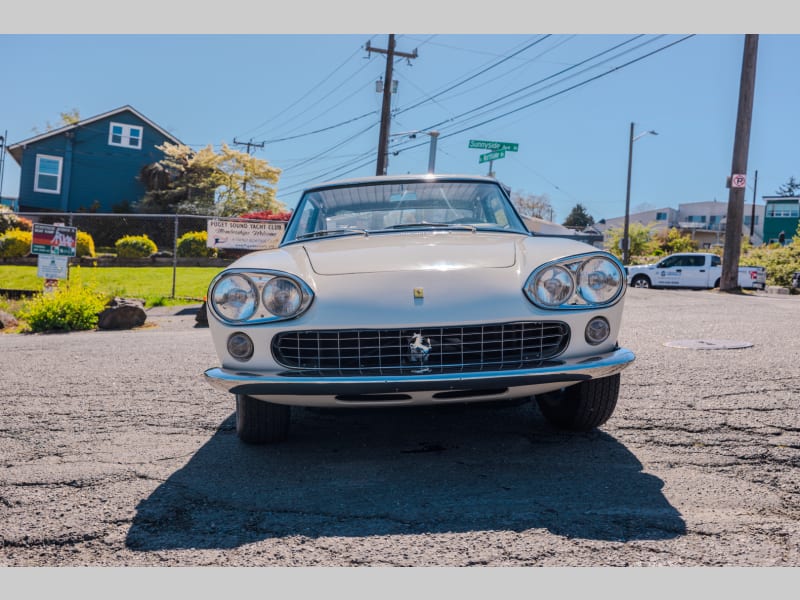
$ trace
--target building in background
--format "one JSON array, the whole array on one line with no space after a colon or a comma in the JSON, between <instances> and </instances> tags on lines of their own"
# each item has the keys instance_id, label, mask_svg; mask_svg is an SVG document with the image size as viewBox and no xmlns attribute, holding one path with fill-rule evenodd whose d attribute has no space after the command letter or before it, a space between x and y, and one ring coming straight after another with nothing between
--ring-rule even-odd
<instances>
[{"instance_id":1,"label":"building in background","mask_svg":"<svg viewBox=\"0 0 800 600\"><path fill-rule=\"evenodd\" d=\"M181 144L179 140L130 106L127 106L64 126L8 146L7 150L21 168L18 199L19 211L78 212L82 211L111 212L133 204L145 194L145 188L138 177L143 166L162 160L164 154L155 147L166 142Z\"/></svg>"},{"instance_id":2,"label":"building in background","mask_svg":"<svg viewBox=\"0 0 800 600\"><path fill-rule=\"evenodd\" d=\"M698 248L705 249L724 244L728 206L726 202L708 201L679 204L677 209L666 207L636 213L629 215L629 223L639 223L650 228L653 233L660 232L675 228L683 234L689 234L698 244ZM765 206L756 204L753 216L753 204L744 204L742 235L751 240L752 245L762 245L764 238ZM608 238L607 230L612 229L622 229L624 225L624 216L606 219L604 223L595 224L595 228L603 232ZM751 220L754 224L752 237L750 233L751 228Z\"/></svg>"},{"instance_id":3,"label":"building in background","mask_svg":"<svg viewBox=\"0 0 800 600\"><path fill-rule=\"evenodd\" d=\"M784 243L790 243L797 230L800 219L800 197L764 197L766 204L766 210L764 226L764 239L766 243L779 243L782 231L784 235Z\"/></svg>"}]
</instances>

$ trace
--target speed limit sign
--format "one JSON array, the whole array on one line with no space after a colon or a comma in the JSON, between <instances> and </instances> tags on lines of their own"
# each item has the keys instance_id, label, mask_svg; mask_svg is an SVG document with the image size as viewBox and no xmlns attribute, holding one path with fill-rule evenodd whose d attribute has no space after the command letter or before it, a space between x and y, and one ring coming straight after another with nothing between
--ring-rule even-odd
<instances>
[{"instance_id":1,"label":"speed limit sign","mask_svg":"<svg viewBox=\"0 0 800 600\"><path fill-rule=\"evenodd\" d=\"M731 188L746 188L746 174L733 174L731 177Z\"/></svg>"}]
</instances>

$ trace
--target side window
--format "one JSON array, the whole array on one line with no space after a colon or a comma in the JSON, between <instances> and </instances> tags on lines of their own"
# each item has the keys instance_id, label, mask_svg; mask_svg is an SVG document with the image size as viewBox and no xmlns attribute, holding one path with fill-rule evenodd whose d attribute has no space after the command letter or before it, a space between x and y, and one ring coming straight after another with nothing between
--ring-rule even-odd
<instances>
[{"instance_id":1,"label":"side window","mask_svg":"<svg viewBox=\"0 0 800 600\"><path fill-rule=\"evenodd\" d=\"M721 258L718 256L714 255L713 257L712 255L711 265L712 267L721 266Z\"/></svg>"},{"instance_id":2,"label":"side window","mask_svg":"<svg viewBox=\"0 0 800 600\"><path fill-rule=\"evenodd\" d=\"M679 262L680 257L673 256L664 259L659 263L657 264L657 268L670 268L678 265L678 260Z\"/></svg>"},{"instance_id":3,"label":"side window","mask_svg":"<svg viewBox=\"0 0 800 600\"><path fill-rule=\"evenodd\" d=\"M703 267L705 263L705 257L701 256L691 256L689 257L685 257L689 260L687 266L698 267Z\"/></svg>"}]
</instances>

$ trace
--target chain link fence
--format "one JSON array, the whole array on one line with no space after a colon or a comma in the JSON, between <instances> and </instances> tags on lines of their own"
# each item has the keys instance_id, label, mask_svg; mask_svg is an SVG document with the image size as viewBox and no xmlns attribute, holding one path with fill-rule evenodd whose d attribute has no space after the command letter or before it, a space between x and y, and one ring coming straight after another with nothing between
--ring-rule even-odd
<instances>
[{"instance_id":1,"label":"chain link fence","mask_svg":"<svg viewBox=\"0 0 800 600\"><path fill-rule=\"evenodd\" d=\"M76 228L80 232L88 233L93 239L96 257L83 257L77 256L70 260L70 264L100 266L173 266L171 298L175 298L177 266L199 266L224 267L250 250L226 248L219 248L209 257L178 257L178 240L186 233L208 231L208 221L252 222L252 220L203 215L171 214L88 213L47 212L20 212L16 214L35 223L62 224ZM146 259L124 259L116 257L115 242L123 237L146 235L156 244L158 251ZM36 264L35 259L30 257L19 261L25 264Z\"/></svg>"}]
</instances>

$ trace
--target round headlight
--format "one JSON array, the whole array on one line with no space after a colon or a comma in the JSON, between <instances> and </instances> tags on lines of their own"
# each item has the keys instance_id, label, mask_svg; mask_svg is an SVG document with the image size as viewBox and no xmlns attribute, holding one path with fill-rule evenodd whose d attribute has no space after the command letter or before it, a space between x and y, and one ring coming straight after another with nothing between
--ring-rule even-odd
<instances>
[{"instance_id":1,"label":"round headlight","mask_svg":"<svg viewBox=\"0 0 800 600\"><path fill-rule=\"evenodd\" d=\"M565 302L572 296L574 289L574 285L572 277L566 268L558 265L553 265L542 270L534 279L530 287L530 291L535 299L540 303L546 306L557 306Z\"/></svg>"},{"instance_id":2,"label":"round headlight","mask_svg":"<svg viewBox=\"0 0 800 600\"><path fill-rule=\"evenodd\" d=\"M268 282L263 289L262 296L263 303L266 309L271 313L277 316L284 317L288 317L293 315L299 311L303 302L303 293L299 285L289 278L281 277L275 277Z\"/></svg>"},{"instance_id":3,"label":"round headlight","mask_svg":"<svg viewBox=\"0 0 800 600\"><path fill-rule=\"evenodd\" d=\"M587 261L581 266L578 277L579 292L586 301L595 304L603 304L615 299L623 284L622 274L618 266L612 261L603 257L594 257Z\"/></svg>"},{"instance_id":4,"label":"round headlight","mask_svg":"<svg viewBox=\"0 0 800 600\"><path fill-rule=\"evenodd\" d=\"M211 297L212 306L220 316L231 321L242 321L248 319L255 313L257 306L257 292L254 284L250 279L240 274L232 274L221 278L214 287Z\"/></svg>"}]
</instances>

